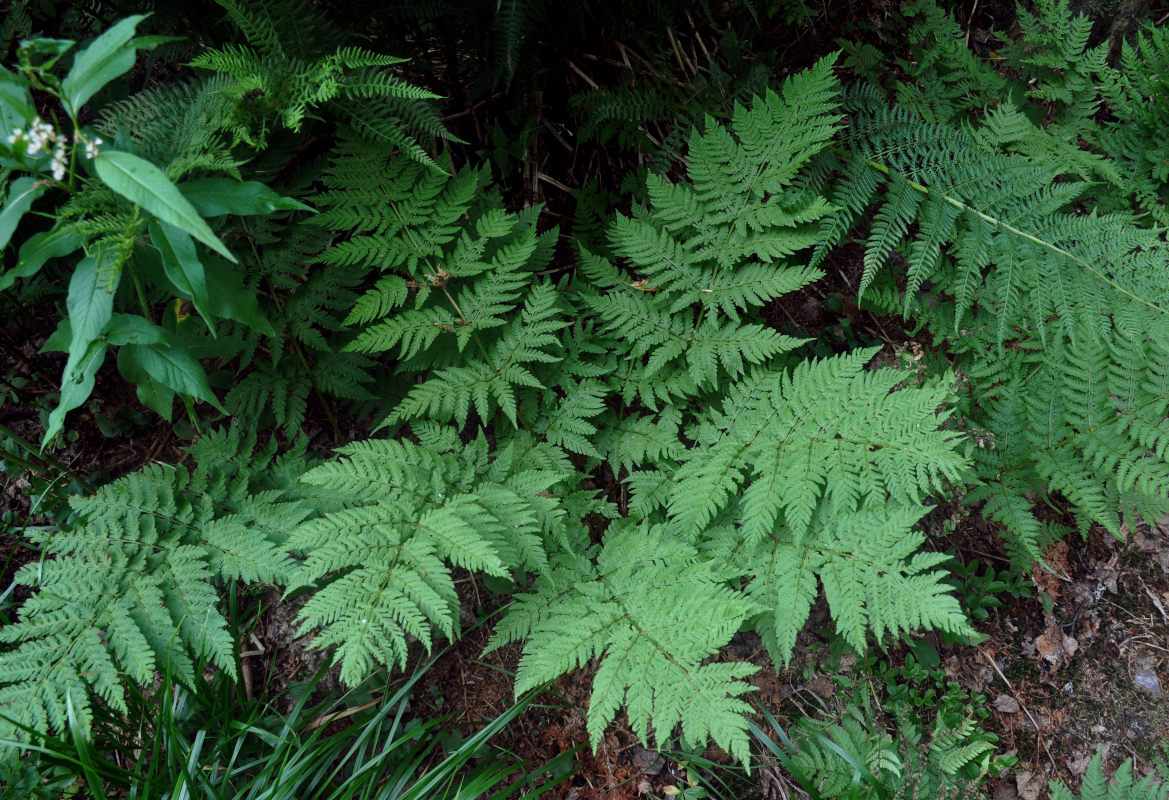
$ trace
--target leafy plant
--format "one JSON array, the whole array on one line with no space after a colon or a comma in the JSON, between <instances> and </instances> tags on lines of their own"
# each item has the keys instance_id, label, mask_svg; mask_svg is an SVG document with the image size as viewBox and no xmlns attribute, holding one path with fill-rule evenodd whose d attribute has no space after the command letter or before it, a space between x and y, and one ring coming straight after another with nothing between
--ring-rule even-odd
<instances>
[{"instance_id":1,"label":"leafy plant","mask_svg":"<svg viewBox=\"0 0 1169 800\"><path fill-rule=\"evenodd\" d=\"M981 562L977 559L967 563L953 562L954 576L952 583L959 595L959 599L965 612L971 620L984 621L989 618L989 609L1001 607L1000 595L1007 595L1016 599L1030 597L1030 590L1023 577L1007 569L997 570L989 562L980 573Z\"/></svg>"},{"instance_id":2,"label":"leafy plant","mask_svg":"<svg viewBox=\"0 0 1169 800\"><path fill-rule=\"evenodd\" d=\"M597 209L608 190L584 192L574 256L538 207L521 207L492 188L488 170L418 148L411 111L424 95L388 72L397 59L350 43L331 26L301 41L273 8L223 3L248 44L212 47L196 62L217 74L109 104L94 127L118 145L86 156L35 117L34 100L59 99L73 129L100 86L85 66L105 51L123 73L153 40L135 36L136 16L94 41L60 82L54 70L67 45L36 39L0 83L0 111L21 131L3 152L9 199L0 215L4 244L36 224L0 288L81 250L65 299L67 320L51 343L70 355L50 438L84 396L110 347L146 405L168 414L174 391L213 403L216 380L237 427L199 437L189 466L152 465L70 502L74 516L25 534L44 556L17 573L31 594L0 633L0 696L8 740L91 742L97 711L122 714L159 672L190 693L205 663L231 676L241 635L221 608L223 590L268 583L301 600L300 632L336 655L342 679L354 686L382 667L409 667L411 645L459 635L461 577L516 586L490 647L523 643L515 690L520 696L575 668L594 670L586 728L594 747L622 714L641 741L699 751L711 740L747 764L751 665L717 658L738 631L758 631L776 664L786 664L821 592L841 643L859 652L925 627L965 637L1004 581L995 573L954 581L946 555L928 551L920 522L941 494L1003 525L1008 549L1021 566L1062 533L1042 503L1119 534L1124 523L1169 512L1169 324L1156 184L1124 177L1132 164L1156 164L1156 115L1138 99L1157 85L1150 75L1119 77L1083 47L1082 26L1058 3L1041 4L1022 27L1035 45L1006 51L1028 81L997 74L956 44L953 20L921 3L908 8L924 50L900 65L912 80L840 85L831 56L718 118L696 114L677 169L636 172L616 214ZM837 718L800 724L778 751L809 793L830 796L961 791L993 767L992 740L980 727L978 703L929 671L902 675ZM856 313L900 314L921 334L907 365L901 340L885 348L783 334L768 319L807 295L844 244L857 244ZM276 424L296 440L316 397L339 444L350 436L332 410L334 399L354 400L382 433L343 444L331 458L307 458L304 445L255 447L255 429ZM274 214L306 208L272 190L276 176L320 212L291 222ZM1115 148L1100 101L1138 132ZM1149 31L1133 54L1160 58L1160 35ZM881 723L880 706L894 713L896 736ZM312 114L342 123L311 130Z\"/></svg>"},{"instance_id":3,"label":"leafy plant","mask_svg":"<svg viewBox=\"0 0 1169 800\"><path fill-rule=\"evenodd\" d=\"M1105 777L1102 766L1101 754L1097 753L1093 758L1083 778L1079 794L1073 794L1062 781L1053 781L1051 785L1051 800L1145 800L1164 800L1169 794L1169 787L1152 775L1140 781L1134 780L1131 762L1126 760L1120 765L1111 781Z\"/></svg>"},{"instance_id":4,"label":"leafy plant","mask_svg":"<svg viewBox=\"0 0 1169 800\"><path fill-rule=\"evenodd\" d=\"M133 67L137 51L159 45L163 37L135 37L136 26L146 17L140 15L122 20L78 52L63 79L53 69L75 43L65 40L38 39L24 42L18 52L18 72L1 72L0 121L11 133L0 147L0 153L8 162L8 173L32 173L11 180L0 218L0 246L8 246L21 220L49 190L66 193L55 209L51 228L29 236L20 246L15 265L0 275L0 289L36 274L49 261L84 252L72 271L62 324L47 346L68 353L59 402L49 419L44 439L47 444L63 427L65 414L85 401L93 389L95 375L110 348L117 346L120 371L137 384L143 402L169 418L175 393L219 405L197 360L190 353L176 327L154 325L139 274L139 258L158 268L181 296L192 303L210 327L218 317L235 317L260 328L268 327L262 316L239 313L242 289L227 263L237 260L206 220L210 217L308 208L298 202L281 197L261 183L209 177L175 184L182 172L172 174L133 152L129 141L111 147L78 121L83 107L110 81ZM122 276L128 271L135 286L141 314L115 313L115 301ZM57 121L44 121L36 112L33 89L57 100L72 132ZM206 265L212 253L226 260ZM233 172L235 164L218 166Z\"/></svg>"},{"instance_id":5,"label":"leafy plant","mask_svg":"<svg viewBox=\"0 0 1169 800\"><path fill-rule=\"evenodd\" d=\"M1015 763L1011 757L994 758L996 738L981 727L988 714L983 696L973 696L938 670L925 670L909 656L904 667L893 669L875 659L863 659L858 665L858 679L836 675L833 683L845 694L840 710L817 717L803 717L786 730L768 709L762 710L769 727L750 726L764 758L774 758L811 797L819 799L877 797L968 797L986 774L996 774ZM884 691L872 686L871 677L884 678Z\"/></svg>"},{"instance_id":6,"label":"leafy plant","mask_svg":"<svg viewBox=\"0 0 1169 800\"><path fill-rule=\"evenodd\" d=\"M1059 492L1072 503L1081 529L1097 523L1119 536L1122 513L1152 518L1163 512L1166 469L1160 431L1166 303L1162 286L1147 282L1163 262L1165 245L1156 231L1129 213L1089 214L1078 211L1079 198L1096 187L1086 176L1116 171L1107 159L1092 154L1076 159L1064 129L1041 129L1007 102L989 111L978 126L931 121L901 107L889 108L870 87L853 93L851 127L841 143L850 148L830 199L842 209L825 220L817 261L865 215L872 214L873 224L863 235L866 258L858 289L865 302L888 312L896 308L925 325L954 353L952 364L969 378L970 400L958 406L972 427L993 432L974 457L982 484L966 499L985 503L983 513L1006 526L1009 546L1023 563L1033 559L1054 534L1032 511L1027 492Z\"/></svg>"},{"instance_id":7,"label":"leafy plant","mask_svg":"<svg viewBox=\"0 0 1169 800\"><path fill-rule=\"evenodd\" d=\"M0 654L0 738L16 742L46 731L89 730L92 717L91 694L121 713L127 713L125 677L143 686L152 683L156 670L164 670L180 685L193 686L197 664L210 663L231 677L237 675L237 639L219 610L219 587L230 581L286 582L294 563L282 549L290 527L304 518L313 507L286 495L280 479L284 469L296 473L297 453L276 459L272 446L252 457L254 441L236 432L205 436L192 448L196 468L153 466L109 484L90 496L77 496L69 500L75 516L59 528L27 529L24 536L43 549L44 559L24 565L16 574L15 583L37 590L21 607L19 620L0 629L0 640L13 647Z\"/></svg>"}]
</instances>

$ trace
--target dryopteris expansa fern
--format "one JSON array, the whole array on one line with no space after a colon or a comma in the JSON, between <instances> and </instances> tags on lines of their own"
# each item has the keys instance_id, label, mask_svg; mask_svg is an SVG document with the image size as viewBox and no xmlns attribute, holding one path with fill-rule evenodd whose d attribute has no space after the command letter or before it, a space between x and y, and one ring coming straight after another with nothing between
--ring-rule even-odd
<instances>
[{"instance_id":1,"label":"dryopteris expansa fern","mask_svg":"<svg viewBox=\"0 0 1169 800\"><path fill-rule=\"evenodd\" d=\"M302 481L334 496L340 508L304 523L290 536L288 547L307 556L292 578L290 589L313 586L316 590L299 615L304 632L322 628L313 641L315 647L337 646L342 680L354 684L365 678L376 664L405 666L409 635L430 648L434 629L453 639L458 629L458 600L450 570L459 567L504 578L513 570L547 571L545 540L561 523L557 502L546 491L565 476L536 463L523 451L507 450L491 454L483 437L463 446L455 430L420 425L420 441L367 440L341 448L342 457L307 472Z\"/></svg>"},{"instance_id":2,"label":"dryopteris expansa fern","mask_svg":"<svg viewBox=\"0 0 1169 800\"><path fill-rule=\"evenodd\" d=\"M40 731L65 731L69 724L65 706L68 699L83 729L89 729L91 691L116 710L125 711L123 679L150 686L157 670L164 669L179 683L192 684L195 669L207 662L235 676L238 644L219 608L219 586L228 581L284 583L294 565L283 549L286 533L309 513L311 505L284 497L280 476L299 471L291 463L275 464L273 445L252 455L254 442L234 431L206 436L190 449L198 464L192 473L185 468L155 465L111 483L90 496L70 499L77 520L59 530L29 531L30 539L44 547L45 559L20 568L15 579L35 592L22 606L19 620L0 629L0 640L15 646L0 657L0 738L22 741L27 737L18 724Z\"/></svg>"},{"instance_id":3,"label":"dryopteris expansa fern","mask_svg":"<svg viewBox=\"0 0 1169 800\"><path fill-rule=\"evenodd\" d=\"M705 133L692 133L687 161L688 181L673 184L653 174L646 179L650 208L615 220L608 235L612 251L636 267L632 278L603 259L582 251L582 267L591 280L608 291L587 299L609 336L627 343L623 394L627 401L637 397L650 406L673 396L693 396L703 389L714 389L721 378L739 379L748 364L759 364L797 347L801 342L758 324L741 322L743 315L816 279L820 273L786 258L816 243L815 222L831 210L825 201L796 180L800 169L830 138L837 125L832 59L824 59L810 70L789 80L778 95L772 92L749 108L737 106L730 129L708 121Z\"/></svg>"},{"instance_id":4,"label":"dryopteris expansa fern","mask_svg":"<svg viewBox=\"0 0 1169 800\"><path fill-rule=\"evenodd\" d=\"M492 648L523 637L525 645L515 687L517 695L597 658L601 659L589 705L588 730L595 748L611 720L624 704L631 724L643 741L649 741L651 720L660 745L680 722L684 744L699 748L710 738L745 763L749 757L746 732L748 704L738 697L751 689L742 679L756 671L755 665L740 663L702 663L717 652L757 608L750 600L725 585L733 576L663 527L620 522L610 526L595 562L582 557L566 557L554 567L551 576L538 582L539 593L517 597L518 610L510 612L496 632Z\"/></svg>"},{"instance_id":5,"label":"dryopteris expansa fern","mask_svg":"<svg viewBox=\"0 0 1169 800\"><path fill-rule=\"evenodd\" d=\"M864 214L875 220L865 234L865 267L859 290L878 308L890 311L895 304L945 338L955 367L972 379L964 413L972 425L995 432L993 441L976 455L982 485L968 499L987 502L986 513L1009 527L1008 546L1023 560L1035 559L1050 532L1030 511L1026 492L1057 490L1075 505L1080 524L1097 523L1120 535L1120 512L1154 519L1169 510L1163 422L1152 422L1163 407L1164 355L1169 344L1169 301L1163 267L1169 256L1162 234L1128 211L1135 193L1128 169L1102 155L1080 149L1081 141L1098 139L1097 125L1088 114L1096 92L1083 75L1106 70L1095 52L1063 77L1049 69L1066 47L1082 49L1086 21L1070 21L1065 3L1047 3L1027 25L1041 36L1030 57L1041 92L1060 124L1039 128L1009 102L984 113L978 125L962 122L969 110L943 87L923 85L920 92L931 98L929 122L901 105L891 110L873 89L854 91L842 173L829 194L840 210L825 218L816 260L821 260ZM969 61L950 61L948 71L980 69ZM898 252L908 266L885 273ZM928 300L920 292L927 280L932 287ZM903 274L904 291L893 285Z\"/></svg>"}]
</instances>

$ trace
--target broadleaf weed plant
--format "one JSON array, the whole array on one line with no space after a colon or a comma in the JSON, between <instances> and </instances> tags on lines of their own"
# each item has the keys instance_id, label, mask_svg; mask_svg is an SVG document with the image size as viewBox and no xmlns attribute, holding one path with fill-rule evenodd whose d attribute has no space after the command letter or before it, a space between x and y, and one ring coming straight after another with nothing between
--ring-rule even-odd
<instances>
[{"instance_id":1,"label":"broadleaf weed plant","mask_svg":"<svg viewBox=\"0 0 1169 800\"><path fill-rule=\"evenodd\" d=\"M50 415L43 439L46 444L63 429L65 414L83 403L92 391L96 373L111 348L117 347L120 372L138 386L140 399L169 418L174 395L222 407L210 387L203 368L187 348L175 319L159 326L149 298L141 258L148 248L181 299L193 304L209 327L224 315L222 293L243 293L237 279L233 290L230 272L208 276L201 247L233 263L237 259L206 220L224 213L263 213L309 209L300 202L281 197L260 183L206 178L185 179L136 154L128 138L108 143L80 122L83 110L108 83L133 68L137 51L162 45L166 38L135 35L144 15L124 19L77 51L67 72L60 78L58 67L76 45L68 40L33 39L21 43L15 71L3 70L0 118L9 132L0 149L10 180L1 218L0 245L8 244L25 214L51 219L49 229L32 232L20 243L15 264L0 275L0 288L9 289L17 279L32 277L50 261L80 254L71 273L62 322L47 347L68 353L58 404ZM123 275L129 275L139 313L115 312ZM45 120L36 112L38 98L52 109ZM37 202L48 193L56 209L42 210ZM242 320L261 329L269 326L261 317Z\"/></svg>"}]
</instances>

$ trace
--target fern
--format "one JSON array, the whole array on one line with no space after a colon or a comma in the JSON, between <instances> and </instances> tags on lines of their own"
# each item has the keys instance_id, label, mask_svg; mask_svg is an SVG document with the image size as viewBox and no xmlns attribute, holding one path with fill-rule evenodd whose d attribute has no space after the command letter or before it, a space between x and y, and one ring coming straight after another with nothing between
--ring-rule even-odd
<instances>
[{"instance_id":1,"label":"fern","mask_svg":"<svg viewBox=\"0 0 1169 800\"><path fill-rule=\"evenodd\" d=\"M1026 509L1019 490L1059 491L1075 505L1082 526L1095 522L1119 535L1121 522L1117 512L1157 515L1167 509L1165 462L1155 444L1162 439L1150 417L1133 427L1137 408L1157 413L1167 297L1163 285L1150 279L1166 256L1162 237L1128 212L1080 213L1077 207L1103 180L1115 190L1127 186L1122 169L1100 154L1085 153L1064 141L1088 113L1068 112L1066 127L1038 128L1007 104L987 114L980 125L951 121L961 116L931 107L937 121L927 121L900 107L889 109L875 91L862 88L851 95L853 113L841 175L827 195L839 210L824 218L814 263L819 263L864 215L872 214L873 224L867 228L861 292L884 285L878 306L890 310L891 285L880 273L890 268L906 288L898 293L902 313L919 317L960 354L954 364L972 378L970 417L974 425L997 432L996 451L978 458L983 482L971 499L987 501L987 514L1009 526L1008 546L1023 560L1036 557L1047 531ZM927 282L936 288L927 308L919 291ZM1152 371L1147 395L1136 374ZM1063 5L1044 9L1045 19L1059 17ZM1085 367L1098 383L1085 382ZM1112 382L1128 375L1119 391Z\"/></svg>"},{"instance_id":2,"label":"fern","mask_svg":"<svg viewBox=\"0 0 1169 800\"><path fill-rule=\"evenodd\" d=\"M825 201L795 184L798 170L830 138L835 126L831 61L826 60L787 83L781 94L770 93L749 109L741 107L735 111L733 131L714 125L690 138L687 183L671 184L653 174L646 179L650 208L632 218L619 217L610 228L609 243L615 253L637 266L635 279L603 259L582 252L583 269L594 282L610 290L589 300L610 336L627 341L631 367L626 382L626 398L640 394L651 404L657 401L641 387L670 385L666 370L685 365L688 381L667 394L695 395L701 388L713 388L721 377L740 378L749 364L758 364L797 347L800 341L759 325L741 323L742 314L814 280L820 273L783 259L816 243L812 224L830 210Z\"/></svg>"},{"instance_id":3,"label":"fern","mask_svg":"<svg viewBox=\"0 0 1169 800\"><path fill-rule=\"evenodd\" d=\"M341 448L342 458L317 467L302 477L305 483L329 492L340 507L294 529L287 546L307 555L290 582L290 590L312 586L316 590L298 615L305 633L321 628L313 640L316 647L336 646L343 680L352 684L364 679L377 664L405 666L409 635L430 648L436 631L452 639L458 631L458 601L450 568L457 567L502 577L514 569L546 570L545 538L559 522L555 502L542 493L564 476L555 471L533 467L516 454L501 453L489 460L483 439L461 446L454 431L423 427L423 443L371 439Z\"/></svg>"},{"instance_id":4,"label":"fern","mask_svg":"<svg viewBox=\"0 0 1169 800\"><path fill-rule=\"evenodd\" d=\"M140 155L156 163L166 165L168 177L177 180L189 173L224 172L240 180L241 159L234 156L219 130L227 123L230 109L222 94L227 85L226 79L218 76L202 81L173 83L140 92L104 108L96 126L106 139L113 142L121 130L133 141Z\"/></svg>"},{"instance_id":5,"label":"fern","mask_svg":"<svg viewBox=\"0 0 1169 800\"><path fill-rule=\"evenodd\" d=\"M581 297L618 360L599 359L600 379L627 404L639 399L647 406L615 418L584 453L628 471L630 520L609 527L595 563L578 551L557 560L498 627L496 643L526 639L516 688L527 688L600 657L588 722L594 743L622 705L643 740L652 721L659 742L677 722L690 745L709 735L737 755L745 745L741 720L733 724L741 684L699 680L696 669L746 617L766 638L777 661L786 660L822 583L844 638L861 648L871 631L878 638L925 625L964 634L970 630L943 580L940 557L916 553L924 539L913 531L926 496L963 477L966 461L954 451L954 435L941 430L948 389L943 381L918 389L902 388L903 373L863 369L876 350L791 367L750 367L800 343L745 320L764 302L806 284L816 273L782 261L815 242L807 225L823 217L829 207L804 185L803 169L832 132L831 77L827 61L752 108L737 112L734 132L712 125L691 140L687 182L648 178L649 209L612 223L608 242L633 275L584 252ZM729 596L706 587L694 591L713 603L720 636L703 636L697 649L657 632L680 626L690 597L672 582L680 573L699 586L729 580L746 588ZM697 691L705 699L689 716L676 705ZM657 563L661 550L680 552L666 574ZM586 426L610 416L593 404Z\"/></svg>"},{"instance_id":6,"label":"fern","mask_svg":"<svg viewBox=\"0 0 1169 800\"><path fill-rule=\"evenodd\" d=\"M1169 795L1169 786L1152 776L1146 778L1138 782L1133 779L1131 761L1125 760L1117 770L1112 780L1107 780L1103 772L1101 754L1097 753L1091 761L1083 778L1079 795L1075 795L1061 782L1053 781L1051 785L1051 800L1104 800L1165 800Z\"/></svg>"},{"instance_id":7,"label":"fern","mask_svg":"<svg viewBox=\"0 0 1169 800\"><path fill-rule=\"evenodd\" d=\"M925 510L893 507L887 509L834 515L825 508L813 519L820 534L815 539L803 542L788 535L776 535L757 543L742 543L741 538L725 531L708 545L710 553L732 559L742 573L756 576L747 591L766 611L756 619L756 626L777 663L789 661L798 635L818 594L817 582L822 585L839 634L853 647L863 651L869 630L879 639L921 628L935 629L961 635L973 633L959 607L944 584L944 573L936 568L945 561L945 555L917 553L925 538L911 528Z\"/></svg>"},{"instance_id":8,"label":"fern","mask_svg":"<svg viewBox=\"0 0 1169 800\"><path fill-rule=\"evenodd\" d=\"M361 134L374 141L389 144L420 163L435 165L428 152L417 140L415 135L446 136L446 132L434 111L424 110L421 104L438 96L400 79L385 70L407 60L340 43L341 37L326 34L335 28L330 21L307 3L294 3L292 8L269 9L265 4L245 6L231 0L222 0L222 4L248 41L250 46L228 45L201 53L190 64L230 78L220 91L230 104L231 112L222 124L236 142L263 150L270 136L273 117L285 128L296 132L316 109L330 103L335 113ZM326 54L307 44L299 28L314 30L313 42L318 45L335 42L335 50Z\"/></svg>"},{"instance_id":9,"label":"fern","mask_svg":"<svg viewBox=\"0 0 1169 800\"><path fill-rule=\"evenodd\" d=\"M209 435L191 448L197 464L196 470L155 465L111 483L90 496L70 499L76 519L60 530L27 532L50 558L23 566L15 579L35 592L22 608L19 620L2 628L0 639L14 647L0 657L0 726L6 739L25 740L23 729L64 732L70 725L65 703L70 702L83 731L92 719L91 693L116 710L126 712L123 678L148 686L153 683L156 670L165 669L180 683L192 685L195 670L206 663L235 676L238 644L219 608L219 587L229 581L283 583L294 565L282 549L288 531L308 514L311 506L284 495L264 471L272 464L274 447L252 454L253 443L235 431Z\"/></svg>"},{"instance_id":10,"label":"fern","mask_svg":"<svg viewBox=\"0 0 1169 800\"><path fill-rule=\"evenodd\" d=\"M934 413L947 394L941 383L924 390L891 391L904 377L894 370L864 372L863 366L875 351L869 350L818 363L804 362L792 372L761 373L731 389L727 403L696 433L700 447L690 451L677 475L669 513L683 530L699 531L723 509L740 484L749 483L742 495L745 536L751 541L767 535L780 518L799 541L810 532L812 516L822 497L837 511L852 511L874 499L888 496L905 505L919 504L924 494L942 489L943 482L959 480L964 460L952 450L953 437L937 429L941 420Z\"/></svg>"},{"instance_id":11,"label":"fern","mask_svg":"<svg viewBox=\"0 0 1169 800\"><path fill-rule=\"evenodd\" d=\"M756 671L754 665L730 663L704 664L755 609L751 601L721 585L729 576L662 528L622 524L610 527L595 563L571 563L571 579L538 580L536 594L518 598L521 607L496 634L493 647L524 636L524 653L516 680L516 694L537 686L596 657L600 659L589 707L588 731L594 747L599 744L610 719L624 704L632 726L644 742L649 740L651 722L659 742L680 722L684 744L699 747L710 738L744 762L748 760L745 713L751 708L739 697L751 689L742 679Z\"/></svg>"},{"instance_id":12,"label":"fern","mask_svg":"<svg viewBox=\"0 0 1169 800\"><path fill-rule=\"evenodd\" d=\"M1092 117L1099 102L1099 94L1096 85L1097 76L1107 70L1107 44L1088 47L1093 22L1085 15L1070 13L1068 0L1040 0L1035 5L1035 14L1020 6L1017 20L1023 33L1019 43L1008 49L1008 55L1021 69L1030 86L1028 96L1053 104L1057 112L1051 126L1058 132L1065 126L1074 130Z\"/></svg>"},{"instance_id":13,"label":"fern","mask_svg":"<svg viewBox=\"0 0 1169 800\"><path fill-rule=\"evenodd\" d=\"M1169 124L1169 106L1165 83L1166 67L1169 63L1169 29L1149 27L1143 31L1135 44L1124 42L1120 70L1104 69L1100 75L1102 96L1107 102L1113 119L1103 123L1098 132L1090 131L1093 141L1116 161L1131 184L1131 191L1141 209L1153 215L1161 225L1169 225L1169 215L1163 198L1165 185L1169 183L1169 143L1163 134Z\"/></svg>"}]
</instances>

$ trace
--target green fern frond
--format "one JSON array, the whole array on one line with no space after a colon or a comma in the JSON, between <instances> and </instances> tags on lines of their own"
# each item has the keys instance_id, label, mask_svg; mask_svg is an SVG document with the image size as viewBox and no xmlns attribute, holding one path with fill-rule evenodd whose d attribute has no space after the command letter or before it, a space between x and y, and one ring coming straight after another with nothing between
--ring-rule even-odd
<instances>
[{"instance_id":1,"label":"green fern frond","mask_svg":"<svg viewBox=\"0 0 1169 800\"><path fill-rule=\"evenodd\" d=\"M271 458L263 451L252 457L252 443L236 433L211 435L192 449L199 467L193 475L182 468L153 465L105 486L92 495L70 500L77 520L58 531L28 532L50 558L21 568L15 580L33 590L33 596L21 607L19 619L0 630L0 639L14 647L0 657L0 727L6 739L22 741L27 736L14 726L21 723L43 733L67 729L65 701L70 698L84 730L91 718L90 692L95 692L114 708L125 711L123 675L145 686L153 682L155 670L164 668L180 682L193 682L196 664L211 663L231 676L236 673L237 645L219 608L219 586L230 580L281 582L291 574L292 563L282 548L286 532L309 513L307 505L284 499L279 488L259 498L251 493L262 485L252 478Z\"/></svg>"},{"instance_id":2,"label":"green fern frond","mask_svg":"<svg viewBox=\"0 0 1169 800\"><path fill-rule=\"evenodd\" d=\"M424 416L441 421L455 420L464 425L473 407L481 420L490 420L493 409L498 408L514 425L518 427L516 387L543 388L543 384L529 369L530 365L557 362L561 356L546 351L559 343L555 333L568 325L557 308L558 292L550 283L542 282L531 289L519 318L506 328L500 338L488 352L485 360L438 370L425 382L414 388L387 419L385 424Z\"/></svg>"},{"instance_id":3,"label":"green fern frond","mask_svg":"<svg viewBox=\"0 0 1169 800\"><path fill-rule=\"evenodd\" d=\"M738 547L739 534L722 533L712 544L714 554L726 553L744 573L756 576L748 588L749 595L765 610L756 623L776 663L790 661L794 645L822 585L837 629L851 646L862 652L870 630L877 640L918 629L935 629L957 634L973 633L939 566L945 559L944 555L918 552L925 537L912 528L926 509L893 505L886 507L870 505L862 510L836 513L821 505L813 519L814 534L804 540L785 531Z\"/></svg>"},{"instance_id":4,"label":"green fern frond","mask_svg":"<svg viewBox=\"0 0 1169 800\"><path fill-rule=\"evenodd\" d=\"M623 705L632 727L644 741L649 741L651 722L659 743L680 723L683 744L700 748L710 738L746 764L749 758L745 714L750 707L739 697L751 689L742 679L757 670L753 665L736 663L704 664L755 609L749 600L725 587L718 571L660 528L619 524L610 528L594 569L575 573L571 587L551 579L537 583L537 594L545 606L538 612L527 611L530 622L510 632L527 634L516 682L517 695L594 658L600 659L589 708L588 729L594 747Z\"/></svg>"},{"instance_id":5,"label":"green fern frond","mask_svg":"<svg viewBox=\"0 0 1169 800\"><path fill-rule=\"evenodd\" d=\"M1124 760L1110 782L1106 777L1103 770L1101 754L1097 753L1092 759L1083 777L1079 795L1075 795L1061 782L1053 781L1051 785L1051 800L1115 800L1166 800L1169 796L1169 785L1155 776L1149 776L1139 781L1135 781L1132 772L1132 761Z\"/></svg>"},{"instance_id":6,"label":"green fern frond","mask_svg":"<svg viewBox=\"0 0 1169 800\"><path fill-rule=\"evenodd\" d=\"M302 477L305 484L326 488L343 507L301 524L290 536L288 547L307 554L290 587L314 586L316 590L299 615L302 631L318 630L315 640L319 647L336 646L343 680L352 684L364 679L375 664L405 666L408 635L430 647L436 632L451 638L457 634L458 602L450 570L452 565L500 577L517 568L543 571L546 567L543 539L546 524L555 524L556 516L542 495L562 477L558 473L533 470L497 457L489 475L478 475L474 465L481 463L482 442L461 445L450 430L422 427L427 447L405 441L367 440L340 449L343 457L317 467Z\"/></svg>"},{"instance_id":7,"label":"green fern frond","mask_svg":"<svg viewBox=\"0 0 1169 800\"><path fill-rule=\"evenodd\" d=\"M941 490L946 481L959 481L966 462L954 450L954 436L939 429L946 416L936 414L948 394L944 384L894 391L904 376L893 370L864 371L864 365L877 351L870 349L823 361L801 363L791 374L781 371L759 372L736 388L697 436L704 447L689 452L677 474L670 509L671 516L684 531L700 531L738 492L738 487L749 482L742 496L745 535L750 541L766 536L781 518L798 541L809 533L813 516L822 496L840 512L848 511L887 494L904 505L917 505L928 492Z\"/></svg>"}]
</instances>

